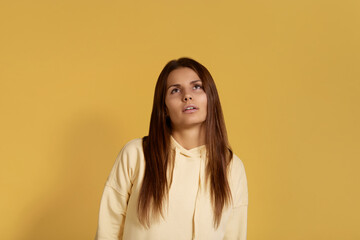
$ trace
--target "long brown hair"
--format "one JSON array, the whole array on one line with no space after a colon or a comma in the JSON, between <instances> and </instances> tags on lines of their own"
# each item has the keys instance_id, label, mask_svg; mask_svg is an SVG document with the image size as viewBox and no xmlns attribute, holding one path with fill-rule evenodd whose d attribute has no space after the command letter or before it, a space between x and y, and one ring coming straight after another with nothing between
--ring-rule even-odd
<instances>
[{"instance_id":1,"label":"long brown hair","mask_svg":"<svg viewBox=\"0 0 360 240\"><path fill-rule=\"evenodd\" d=\"M170 73L177 68L186 67L195 71L202 81L204 90L207 96L207 116L205 121L206 135L206 152L207 156L206 173L207 183L210 183L210 192L213 209L214 223L214 227L217 228L220 222L223 208L231 202L232 198L227 176L227 172L229 163L233 157L233 153L229 145L227 135L223 114L216 86L212 77L208 70L202 65L193 59L187 58L182 58L168 62L161 72L156 83L154 98L149 131L149 134L143 138L143 147L146 166L138 203L138 216L139 220L144 226L149 227L151 218L156 216L163 215L164 198L167 199L169 188L169 180L167 175L168 167L170 167L173 159L170 150L171 121L165 110L166 108L165 102L167 79Z\"/></svg>"}]
</instances>

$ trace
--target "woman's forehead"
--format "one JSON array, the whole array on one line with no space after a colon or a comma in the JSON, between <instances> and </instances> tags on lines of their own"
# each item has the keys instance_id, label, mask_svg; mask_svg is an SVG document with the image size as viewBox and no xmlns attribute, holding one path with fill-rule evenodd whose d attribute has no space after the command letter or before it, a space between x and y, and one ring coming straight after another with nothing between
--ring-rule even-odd
<instances>
[{"instance_id":1,"label":"woman's forehead","mask_svg":"<svg viewBox=\"0 0 360 240\"><path fill-rule=\"evenodd\" d=\"M191 69L186 67L182 67L174 70L171 72L170 73L167 79L167 86L173 85L176 84L190 84L195 80L201 80L200 78L195 71Z\"/></svg>"}]
</instances>

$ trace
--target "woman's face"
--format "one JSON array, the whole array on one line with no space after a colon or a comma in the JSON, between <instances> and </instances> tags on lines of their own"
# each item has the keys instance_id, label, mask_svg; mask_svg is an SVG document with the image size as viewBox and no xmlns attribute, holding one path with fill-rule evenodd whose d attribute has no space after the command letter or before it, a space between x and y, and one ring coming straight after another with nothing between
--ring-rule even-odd
<instances>
[{"instance_id":1,"label":"woman's face","mask_svg":"<svg viewBox=\"0 0 360 240\"><path fill-rule=\"evenodd\" d=\"M173 70L169 75L167 81L167 88L165 102L167 109L167 113L170 117L173 129L179 130L199 126L205 122L207 114L207 97L202 86L202 82L197 74L192 69L185 67L184 67Z\"/></svg>"}]
</instances>

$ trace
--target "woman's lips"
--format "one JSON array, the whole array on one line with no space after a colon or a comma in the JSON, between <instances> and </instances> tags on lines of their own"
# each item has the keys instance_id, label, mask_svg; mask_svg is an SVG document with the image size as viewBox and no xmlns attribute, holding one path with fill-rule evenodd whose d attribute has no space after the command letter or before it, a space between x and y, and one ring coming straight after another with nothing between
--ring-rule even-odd
<instances>
[{"instance_id":1,"label":"woman's lips","mask_svg":"<svg viewBox=\"0 0 360 240\"><path fill-rule=\"evenodd\" d=\"M191 112L189 111L195 112L191 110L198 110L197 106L193 104L189 104L191 105L188 105L183 108L183 112ZM188 108L193 108L191 109L186 109Z\"/></svg>"},{"instance_id":2,"label":"woman's lips","mask_svg":"<svg viewBox=\"0 0 360 240\"><path fill-rule=\"evenodd\" d=\"M194 108L196 109L193 109L185 110L184 113L192 113L198 111L198 109Z\"/></svg>"}]
</instances>

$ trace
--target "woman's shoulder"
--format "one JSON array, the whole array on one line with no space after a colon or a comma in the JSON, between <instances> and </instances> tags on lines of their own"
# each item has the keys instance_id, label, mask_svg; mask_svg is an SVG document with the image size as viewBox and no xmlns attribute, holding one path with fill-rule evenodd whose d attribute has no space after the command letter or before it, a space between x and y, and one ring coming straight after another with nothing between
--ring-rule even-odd
<instances>
[{"instance_id":1,"label":"woman's shoulder","mask_svg":"<svg viewBox=\"0 0 360 240\"><path fill-rule=\"evenodd\" d=\"M245 172L245 168L242 160L235 154L233 154L233 157L231 163L230 177L231 181L233 194L235 202L234 203L234 207L237 207L241 205L247 205L248 203L248 194L247 181L247 177Z\"/></svg>"},{"instance_id":2,"label":"woman's shoulder","mask_svg":"<svg viewBox=\"0 0 360 240\"><path fill-rule=\"evenodd\" d=\"M243 173L245 172L245 168L242 160L234 153L233 152L233 157L230 163L230 167L232 172L239 173Z\"/></svg>"},{"instance_id":3,"label":"woman's shoulder","mask_svg":"<svg viewBox=\"0 0 360 240\"><path fill-rule=\"evenodd\" d=\"M125 143L121 149L117 156L111 173L109 177L109 182L111 182L110 179L115 180L118 182L120 181L116 180L122 176L128 176L132 181L141 166L143 165L142 161L143 157L142 142L142 138L135 138Z\"/></svg>"},{"instance_id":4,"label":"woman's shoulder","mask_svg":"<svg viewBox=\"0 0 360 240\"><path fill-rule=\"evenodd\" d=\"M109 176L106 184L116 190L123 195L126 196L128 193L129 184L132 183L138 174L139 170L143 164L142 163L143 154L142 153L142 138L137 138L129 141L122 147L117 156L114 164Z\"/></svg>"},{"instance_id":5,"label":"woman's shoulder","mask_svg":"<svg viewBox=\"0 0 360 240\"><path fill-rule=\"evenodd\" d=\"M120 151L119 155L131 155L136 154L143 153L143 139L141 138L135 138L131 140L130 140L124 144Z\"/></svg>"},{"instance_id":6,"label":"woman's shoulder","mask_svg":"<svg viewBox=\"0 0 360 240\"><path fill-rule=\"evenodd\" d=\"M123 149L130 149L142 147L142 143L143 139L141 138L136 138L132 139L128 141L124 144Z\"/></svg>"},{"instance_id":7,"label":"woman's shoulder","mask_svg":"<svg viewBox=\"0 0 360 240\"><path fill-rule=\"evenodd\" d=\"M130 165L135 165L138 160L142 158L143 155L142 138L136 138L131 140L130 140L124 144L120 151L119 152L117 157L116 162L127 162L129 166Z\"/></svg>"}]
</instances>

